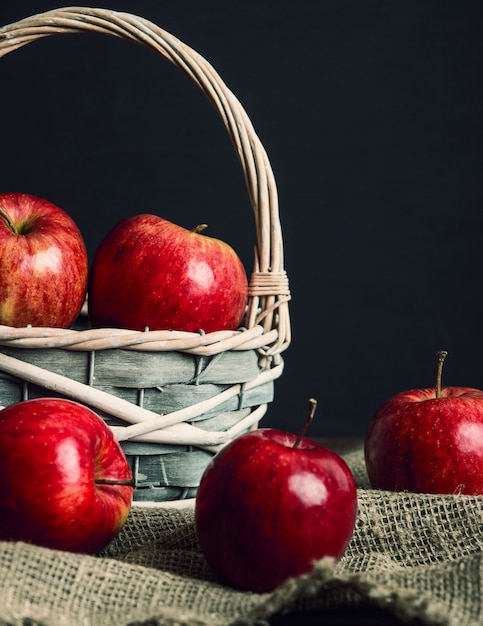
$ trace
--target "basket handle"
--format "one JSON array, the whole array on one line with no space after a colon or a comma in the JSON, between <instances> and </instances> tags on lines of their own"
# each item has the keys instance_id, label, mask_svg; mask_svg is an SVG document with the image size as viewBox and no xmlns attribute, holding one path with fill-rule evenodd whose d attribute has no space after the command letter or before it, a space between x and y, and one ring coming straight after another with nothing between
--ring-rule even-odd
<instances>
[{"instance_id":1,"label":"basket handle","mask_svg":"<svg viewBox=\"0 0 483 626\"><path fill-rule=\"evenodd\" d=\"M276 329L278 333L277 340L264 349L267 355L278 354L288 347L290 340L290 324L288 306L290 295L286 273L284 269L283 246L276 185L268 157L245 111L233 93L228 89L212 66L200 55L175 37L151 22L135 15L97 8L81 7L69 7L48 11L0 28L0 57L40 38L58 34L93 32L113 36L140 44L157 52L185 73L215 106L228 132L243 170L250 200L254 211L257 237L253 272L250 281L247 326L262 325L266 332Z\"/></svg>"}]
</instances>

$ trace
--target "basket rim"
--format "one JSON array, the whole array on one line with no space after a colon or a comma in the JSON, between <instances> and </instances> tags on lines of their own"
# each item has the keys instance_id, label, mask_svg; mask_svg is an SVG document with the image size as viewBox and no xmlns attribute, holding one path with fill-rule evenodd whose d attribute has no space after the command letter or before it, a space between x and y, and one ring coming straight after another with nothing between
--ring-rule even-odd
<instances>
[{"instance_id":1,"label":"basket rim","mask_svg":"<svg viewBox=\"0 0 483 626\"><path fill-rule=\"evenodd\" d=\"M234 342L240 345L248 343L239 340L241 334L253 331L252 344L268 359L287 349L291 341L290 321L288 304L291 296L284 264L282 231L280 221L277 189L269 158L244 108L210 63L194 50L176 37L152 22L134 14L102 8L71 6L39 13L0 28L0 57L44 37L61 34L92 32L112 36L139 44L156 52L181 70L209 100L218 112L231 140L244 174L247 190L255 217L256 233L253 269L249 283L248 305L245 320L246 331L237 331L235 335L216 338L196 333L185 339L190 342L187 350L204 350L208 342L217 351L229 350ZM0 327L0 343L15 341L20 345L26 341L26 333L37 348L52 348L53 329L32 328L28 330ZM59 333L70 349L89 349L92 330L74 330L67 332ZM152 333L140 333L135 337L128 337L129 349L152 349L154 344ZM97 332L95 338L108 343L111 338L113 348L119 347L120 329L103 329L105 333ZM76 333L78 340L70 344L70 333ZM168 341L164 336L158 341Z\"/></svg>"}]
</instances>

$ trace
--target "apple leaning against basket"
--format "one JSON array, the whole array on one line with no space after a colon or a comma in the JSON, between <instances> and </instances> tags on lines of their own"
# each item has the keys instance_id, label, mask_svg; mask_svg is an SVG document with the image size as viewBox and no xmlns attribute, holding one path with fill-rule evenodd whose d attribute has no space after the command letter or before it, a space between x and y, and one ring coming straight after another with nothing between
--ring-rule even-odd
<instances>
[{"instance_id":1,"label":"apple leaning against basket","mask_svg":"<svg viewBox=\"0 0 483 626\"><path fill-rule=\"evenodd\" d=\"M370 423L365 438L365 457L368 476L372 486L377 489L421 493L483 495L483 390L463 387L441 387L442 365L447 353L441 350L438 354L437 380L435 388L424 388L407 391L397 394L381 406Z\"/></svg>"},{"instance_id":2,"label":"apple leaning against basket","mask_svg":"<svg viewBox=\"0 0 483 626\"><path fill-rule=\"evenodd\" d=\"M196 500L195 516L197 533L202 551L215 574L225 583L241 589L262 593L270 591L288 579L310 571L315 561L324 557L341 558L353 534L357 510L357 495L354 477L342 457L303 436L314 414L316 401L312 400L308 417L300 436L274 429L264 428L242 435L223 448L210 462L201 480Z\"/></svg>"},{"instance_id":3,"label":"apple leaning against basket","mask_svg":"<svg viewBox=\"0 0 483 626\"><path fill-rule=\"evenodd\" d=\"M106 545L119 533L127 518L131 506L134 483L127 460L106 423L90 409L73 401L56 398L40 398L18 402L0 411L0 541L22 541L53 549L87 553L94 553Z\"/></svg>"}]
</instances>

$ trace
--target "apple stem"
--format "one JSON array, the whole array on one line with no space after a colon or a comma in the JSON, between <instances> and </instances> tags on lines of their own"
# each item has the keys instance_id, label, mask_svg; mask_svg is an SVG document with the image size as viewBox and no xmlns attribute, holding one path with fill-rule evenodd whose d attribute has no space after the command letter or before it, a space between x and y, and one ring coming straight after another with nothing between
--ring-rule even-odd
<instances>
[{"instance_id":1,"label":"apple stem","mask_svg":"<svg viewBox=\"0 0 483 626\"><path fill-rule=\"evenodd\" d=\"M10 217L3 208L4 207L0 206L0 217L2 217L6 223L7 227L16 235L20 234L15 227Z\"/></svg>"},{"instance_id":2,"label":"apple stem","mask_svg":"<svg viewBox=\"0 0 483 626\"><path fill-rule=\"evenodd\" d=\"M441 397L442 383L442 373L443 363L447 355L447 351L441 349L438 353L438 361L436 381L435 394L437 399Z\"/></svg>"},{"instance_id":3,"label":"apple stem","mask_svg":"<svg viewBox=\"0 0 483 626\"><path fill-rule=\"evenodd\" d=\"M99 478L95 480L95 484L98 485L128 486L135 487L135 482L134 478L124 480L118 479L105 479Z\"/></svg>"},{"instance_id":4,"label":"apple stem","mask_svg":"<svg viewBox=\"0 0 483 626\"><path fill-rule=\"evenodd\" d=\"M196 226L192 231L192 232L197 234L200 233L205 230L208 226L208 225L204 223Z\"/></svg>"},{"instance_id":5,"label":"apple stem","mask_svg":"<svg viewBox=\"0 0 483 626\"><path fill-rule=\"evenodd\" d=\"M292 448L297 448L305 435L314 417L317 405L317 401L311 397L309 400L309 407L308 414L300 432L299 433L295 442Z\"/></svg>"}]
</instances>

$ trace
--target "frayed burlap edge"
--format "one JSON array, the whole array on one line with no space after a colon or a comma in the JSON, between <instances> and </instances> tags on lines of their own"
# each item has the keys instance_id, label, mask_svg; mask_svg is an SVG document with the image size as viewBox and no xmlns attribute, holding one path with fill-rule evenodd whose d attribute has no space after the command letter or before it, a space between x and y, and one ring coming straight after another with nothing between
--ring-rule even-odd
<instances>
[{"instance_id":1,"label":"frayed burlap edge","mask_svg":"<svg viewBox=\"0 0 483 626\"><path fill-rule=\"evenodd\" d=\"M379 492L369 489L360 450L347 457L358 483L359 510L354 535L342 560L337 564L328 558L315 563L313 572L289 581L270 594L257 594L238 591L222 585L211 572L199 548L192 510L171 510L147 507L134 507L122 533L97 557L63 553L18 543L0 543L0 625L44 626L159 626L253 626L265 623L274 613L349 607L378 606L403 619L418 618L422 623L437 626L479 626L483 621L481 602L483 527L483 498L464 496L436 496Z\"/></svg>"}]
</instances>

